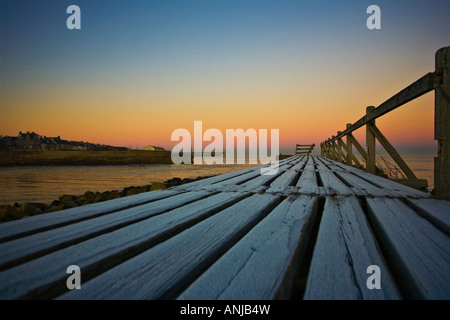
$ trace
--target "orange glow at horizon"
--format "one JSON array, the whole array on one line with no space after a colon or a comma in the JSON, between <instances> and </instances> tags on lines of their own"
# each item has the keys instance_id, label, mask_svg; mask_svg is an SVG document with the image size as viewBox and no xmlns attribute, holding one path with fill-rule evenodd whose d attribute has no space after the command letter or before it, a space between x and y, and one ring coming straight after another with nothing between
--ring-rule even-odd
<instances>
[{"instance_id":1,"label":"orange glow at horizon","mask_svg":"<svg viewBox=\"0 0 450 320\"><path fill-rule=\"evenodd\" d=\"M48 108L48 101L34 100L34 109L24 107L32 103L25 100L16 102L15 114L2 113L2 134L14 136L20 131L33 131L42 135L53 136L60 135L63 139L137 148L142 148L147 145L156 145L169 149L177 143L170 141L172 131L179 128L184 128L190 131L193 137L194 121L203 121L203 132L210 128L220 129L225 138L225 129L280 129L280 148L293 150L296 143L305 144L315 143L318 149L320 142L345 129L347 123L356 121L364 115L365 107L353 107L353 103L346 106L339 102L326 100L307 102L299 97L293 97L284 101L276 99L261 101L226 101L209 108L208 102L191 104L188 100L183 107L179 108L165 101L149 104L141 102L114 101L110 103L96 100L89 101L76 99L69 101L54 100ZM376 120L381 131L393 145L434 145L434 119L433 94L428 94ZM365 131L362 127L354 133L362 145L365 140ZM310 106L306 108L297 106L297 101ZM56 107L64 102L64 109ZM335 104L332 108L326 106Z\"/></svg>"},{"instance_id":2,"label":"orange glow at horizon","mask_svg":"<svg viewBox=\"0 0 450 320\"><path fill-rule=\"evenodd\" d=\"M0 112L0 134L14 136L20 131L33 131L42 135L59 136L63 139L137 148L153 145L171 149L177 142L170 141L172 132L179 128L185 128L193 134L194 120L203 121L203 132L210 128L219 129L224 134L226 129L280 129L280 149L294 150L296 143L303 144L315 143L317 150L322 141L345 129L347 123L355 122L363 116L367 105L377 106L433 68L433 59L429 59L422 65L413 70L394 65L401 58L394 54L387 58L378 58L385 69L402 70L401 76L397 78L387 78L385 72L374 65L365 70L371 77L366 77L356 68L351 69L348 63L340 64L330 61L322 69L314 71L311 67L297 66L299 70L279 72L270 67L250 68L248 74L205 75L193 73L190 82L185 74L179 78L172 75L158 83L150 81L145 73L134 78L132 82L119 83L114 79L101 82L96 80L75 81L70 78L45 80L31 79L28 87L8 88L2 98ZM434 145L434 93L429 93L376 120L378 127L393 145ZM365 141L365 130L359 129L354 133L362 145ZM289 70L293 61L282 64L283 70Z\"/></svg>"}]
</instances>

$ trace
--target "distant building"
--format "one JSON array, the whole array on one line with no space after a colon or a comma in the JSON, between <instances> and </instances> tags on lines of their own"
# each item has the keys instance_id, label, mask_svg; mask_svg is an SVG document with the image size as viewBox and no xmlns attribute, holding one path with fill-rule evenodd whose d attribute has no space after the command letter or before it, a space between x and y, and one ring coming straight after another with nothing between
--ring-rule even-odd
<instances>
[{"instance_id":1,"label":"distant building","mask_svg":"<svg viewBox=\"0 0 450 320\"><path fill-rule=\"evenodd\" d=\"M165 149L161 147L154 146L148 145L150 146L147 146L143 149L146 151L165 151Z\"/></svg>"},{"instance_id":2,"label":"distant building","mask_svg":"<svg viewBox=\"0 0 450 320\"><path fill-rule=\"evenodd\" d=\"M18 135L15 137L0 136L0 150L59 150L68 151L72 150L83 151L90 150L95 151L124 150L128 150L128 148L122 147L118 147L96 144L85 142L63 140L60 136L54 137L41 136L34 132L29 132L23 133L21 130Z\"/></svg>"},{"instance_id":3,"label":"distant building","mask_svg":"<svg viewBox=\"0 0 450 320\"><path fill-rule=\"evenodd\" d=\"M39 150L40 148L40 136L34 132L29 132L25 133L19 132L19 133L15 142L15 147L20 148L18 149L35 150Z\"/></svg>"}]
</instances>

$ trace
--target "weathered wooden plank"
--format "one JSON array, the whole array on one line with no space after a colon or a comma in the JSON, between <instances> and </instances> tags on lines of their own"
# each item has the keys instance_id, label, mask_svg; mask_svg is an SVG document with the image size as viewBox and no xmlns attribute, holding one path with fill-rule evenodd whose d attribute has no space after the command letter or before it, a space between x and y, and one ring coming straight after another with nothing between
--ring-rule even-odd
<instances>
[{"instance_id":1,"label":"weathered wooden plank","mask_svg":"<svg viewBox=\"0 0 450 320\"><path fill-rule=\"evenodd\" d=\"M260 167L253 167L251 168L237 171L228 173L221 175L215 176L197 181L191 183L173 187L169 190L175 190L192 191L201 190L205 187L221 183L228 184L233 184L237 181L248 179L250 177L257 176L260 172Z\"/></svg>"},{"instance_id":2,"label":"weathered wooden plank","mask_svg":"<svg viewBox=\"0 0 450 320\"><path fill-rule=\"evenodd\" d=\"M340 163L340 162L323 157L314 156L315 164L318 165L327 165L331 164L335 162Z\"/></svg>"},{"instance_id":3,"label":"weathered wooden plank","mask_svg":"<svg viewBox=\"0 0 450 320\"><path fill-rule=\"evenodd\" d=\"M152 216L181 206L192 201L200 199L210 194L206 192L190 192L180 194L166 199L162 199L151 203L112 213L107 215L83 221L58 228L2 243L0 245L0 266L3 269L12 263L17 263L28 256L42 254L82 240L90 236L94 236L111 230Z\"/></svg>"},{"instance_id":4,"label":"weathered wooden plank","mask_svg":"<svg viewBox=\"0 0 450 320\"><path fill-rule=\"evenodd\" d=\"M316 167L319 171L329 171L329 168L326 166L327 162L325 158L320 158L316 157L315 159L315 163Z\"/></svg>"},{"instance_id":5,"label":"weathered wooden plank","mask_svg":"<svg viewBox=\"0 0 450 320\"><path fill-rule=\"evenodd\" d=\"M326 200L312 259L306 287L303 299L331 300L336 299L340 300L379 299L399 299L397 290L384 264L376 245L362 209L356 197L327 197ZM367 284L368 275L367 268L372 265L380 266L381 276L381 289L368 289Z\"/></svg>"},{"instance_id":6,"label":"weathered wooden plank","mask_svg":"<svg viewBox=\"0 0 450 320\"><path fill-rule=\"evenodd\" d=\"M297 176L302 168L304 167L304 161L300 161L293 166L287 170L270 184L269 188L265 191L268 193L281 193L285 192Z\"/></svg>"},{"instance_id":7,"label":"weathered wooden plank","mask_svg":"<svg viewBox=\"0 0 450 320\"><path fill-rule=\"evenodd\" d=\"M201 187L189 186L185 187L185 190L194 191L194 190L217 191L226 191L231 188L240 183L259 177L261 174L259 170L255 170L244 174L245 175L240 175L217 183L209 184L205 184L205 185Z\"/></svg>"},{"instance_id":8,"label":"weathered wooden plank","mask_svg":"<svg viewBox=\"0 0 450 320\"><path fill-rule=\"evenodd\" d=\"M354 193L358 195L371 196L388 196L388 197L392 196L392 192L386 189L380 188L353 174L349 172L341 170L335 173L338 175L349 184L352 185L351 189Z\"/></svg>"},{"instance_id":9,"label":"weathered wooden plank","mask_svg":"<svg viewBox=\"0 0 450 320\"><path fill-rule=\"evenodd\" d=\"M0 224L0 241L4 241L13 237L18 237L22 235L38 232L40 230L54 228L101 215L127 208L144 204L153 201L173 196L181 193L180 191L166 190L155 190L157 191L147 192L135 195L98 203L83 206L56 212L35 216L31 219L22 219Z\"/></svg>"},{"instance_id":10,"label":"weathered wooden plank","mask_svg":"<svg viewBox=\"0 0 450 320\"><path fill-rule=\"evenodd\" d=\"M413 206L421 215L430 221L434 224L449 236L450 236L450 201L434 199L407 199L407 202Z\"/></svg>"},{"instance_id":11,"label":"weathered wooden plank","mask_svg":"<svg viewBox=\"0 0 450 320\"><path fill-rule=\"evenodd\" d=\"M341 181L333 172L328 169L329 170L325 170L321 169L323 170L319 170L319 175L326 193L330 195L354 195L354 192Z\"/></svg>"},{"instance_id":12,"label":"weathered wooden plank","mask_svg":"<svg viewBox=\"0 0 450 320\"><path fill-rule=\"evenodd\" d=\"M82 290L74 290L60 297L62 299L154 299L169 298L175 295L201 273L270 211L280 201L278 196L267 194L255 194L199 223L162 243L119 265L86 283Z\"/></svg>"},{"instance_id":13,"label":"weathered wooden plank","mask_svg":"<svg viewBox=\"0 0 450 320\"><path fill-rule=\"evenodd\" d=\"M356 168L352 167L333 161L334 165L352 173L361 178L379 187L390 191L393 196L402 197L427 198L431 196L430 194L415 189L401 184L394 181L372 174L363 171Z\"/></svg>"},{"instance_id":14,"label":"weathered wooden plank","mask_svg":"<svg viewBox=\"0 0 450 320\"><path fill-rule=\"evenodd\" d=\"M105 264L110 264L113 260L115 265L122 260L129 258L128 252L138 250L142 251L162 241L165 237L175 234L241 199L242 195L235 193L220 193L210 197L202 199L181 207L114 231L99 236L55 252L12 268L0 273L0 299L18 299L34 294L37 290L50 296L53 292L57 292L61 287L65 292L66 268L70 265L77 265L82 269L83 282L87 280L85 275L102 269ZM58 286L58 282L63 284Z\"/></svg>"},{"instance_id":15,"label":"weathered wooden plank","mask_svg":"<svg viewBox=\"0 0 450 320\"><path fill-rule=\"evenodd\" d=\"M225 190L229 191L250 192L258 192L264 190L266 185L275 179L279 177L284 173L289 170L290 166L289 164L284 164L278 168L277 172L273 175L260 175L241 184L235 185L230 188Z\"/></svg>"},{"instance_id":16,"label":"weathered wooden plank","mask_svg":"<svg viewBox=\"0 0 450 320\"><path fill-rule=\"evenodd\" d=\"M416 189L401 184L389 179L381 177L371 174L370 175L363 172L354 171L354 174L380 187L391 191L393 195L400 197L426 198L430 197L431 195L425 192L420 191Z\"/></svg>"},{"instance_id":17,"label":"weathered wooden plank","mask_svg":"<svg viewBox=\"0 0 450 320\"><path fill-rule=\"evenodd\" d=\"M293 165L297 163L302 160L304 156L302 155L295 155L288 158L283 159L278 161L278 165L281 166L291 164L289 165ZM272 163L268 163L259 167L260 168L264 167L265 168L270 167Z\"/></svg>"},{"instance_id":18,"label":"weathered wooden plank","mask_svg":"<svg viewBox=\"0 0 450 320\"><path fill-rule=\"evenodd\" d=\"M305 162L306 160L306 156L302 155L294 155L293 157L286 159L283 160L290 160L286 163L289 163L293 165L297 164L301 162ZM280 160L280 164L282 165L283 164Z\"/></svg>"},{"instance_id":19,"label":"weathered wooden plank","mask_svg":"<svg viewBox=\"0 0 450 320\"><path fill-rule=\"evenodd\" d=\"M316 173L314 165L310 164L309 165L309 160L308 163L303 170L301 175L296 185L297 190L294 189L294 192L299 192L302 194L313 194L318 195L319 193L319 186L318 188Z\"/></svg>"},{"instance_id":20,"label":"weathered wooden plank","mask_svg":"<svg viewBox=\"0 0 450 320\"><path fill-rule=\"evenodd\" d=\"M279 161L279 164L282 165L285 163L293 163L301 161L307 157L304 155L295 155L289 158L285 159ZM270 165L269 163L268 165Z\"/></svg>"},{"instance_id":21,"label":"weathered wooden plank","mask_svg":"<svg viewBox=\"0 0 450 320\"><path fill-rule=\"evenodd\" d=\"M236 184L249 179L257 176L261 174L261 168L270 166L270 164L266 165L253 167L220 175L215 176L190 183L188 184L172 187L171 190L195 191L206 189L218 189L221 191L225 191L217 187L221 184L224 186ZM286 164L292 164L300 161L301 157L299 156L295 156L279 161L279 166Z\"/></svg>"},{"instance_id":22,"label":"weathered wooden plank","mask_svg":"<svg viewBox=\"0 0 450 320\"><path fill-rule=\"evenodd\" d=\"M397 277L401 280L406 292L413 298L424 299L450 299L450 238L425 219L416 214L411 208L398 199L376 198L378 199L367 199L369 217L374 230L391 264L396 270Z\"/></svg>"},{"instance_id":23,"label":"weathered wooden plank","mask_svg":"<svg viewBox=\"0 0 450 320\"><path fill-rule=\"evenodd\" d=\"M239 171L237 172L243 172L243 174L229 173L226 179L220 179L219 176L206 179L198 181L199 183L195 183L186 185L178 186L172 189L177 189L188 191L196 191L200 190L213 191L227 191L235 186L244 182L252 179L261 176L262 168L268 167L271 165L269 164ZM300 157L296 156L290 158L281 160L278 164L280 169L283 168L287 168L298 161Z\"/></svg>"},{"instance_id":24,"label":"weathered wooden plank","mask_svg":"<svg viewBox=\"0 0 450 320\"><path fill-rule=\"evenodd\" d=\"M310 237L313 225L315 205L317 201L317 197L305 196L296 197L290 196L279 205L244 237L181 294L177 299L211 299L215 300L224 299L233 300L248 299L252 300L275 299L289 299L294 281L293 277L301 260Z\"/></svg>"}]
</instances>

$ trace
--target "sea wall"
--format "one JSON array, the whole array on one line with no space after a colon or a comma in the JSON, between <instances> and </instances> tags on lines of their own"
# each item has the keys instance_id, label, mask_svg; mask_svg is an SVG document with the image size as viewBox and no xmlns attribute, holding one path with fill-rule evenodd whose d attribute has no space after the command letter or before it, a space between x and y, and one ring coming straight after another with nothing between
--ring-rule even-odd
<instances>
[{"instance_id":1,"label":"sea wall","mask_svg":"<svg viewBox=\"0 0 450 320\"><path fill-rule=\"evenodd\" d=\"M42 165L115 165L138 164L172 164L171 155L171 151L150 151L138 150L116 151L40 151L0 151L0 166Z\"/></svg>"}]
</instances>

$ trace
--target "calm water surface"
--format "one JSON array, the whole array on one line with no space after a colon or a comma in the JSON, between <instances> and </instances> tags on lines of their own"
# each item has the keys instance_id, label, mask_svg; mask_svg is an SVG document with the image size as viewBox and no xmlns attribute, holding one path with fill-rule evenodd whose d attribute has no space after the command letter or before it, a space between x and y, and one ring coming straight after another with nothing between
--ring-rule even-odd
<instances>
[{"instance_id":1,"label":"calm water surface","mask_svg":"<svg viewBox=\"0 0 450 320\"><path fill-rule=\"evenodd\" d=\"M164 181L175 177L184 178L196 178L200 176L216 175L248 168L253 165L183 165L150 164L144 165L98 166L41 166L19 167L0 167L0 204L8 204L28 202L38 202L49 203L56 199L62 194L80 195L88 191L102 191L120 190L126 187L147 185L154 181Z\"/></svg>"}]
</instances>

